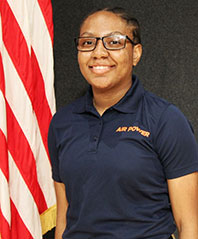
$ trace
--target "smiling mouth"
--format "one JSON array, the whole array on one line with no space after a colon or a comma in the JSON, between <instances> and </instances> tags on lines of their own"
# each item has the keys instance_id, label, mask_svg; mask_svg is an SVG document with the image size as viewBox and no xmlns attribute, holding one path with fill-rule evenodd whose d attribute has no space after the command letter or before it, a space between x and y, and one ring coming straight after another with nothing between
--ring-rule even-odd
<instances>
[{"instance_id":1,"label":"smiling mouth","mask_svg":"<svg viewBox=\"0 0 198 239\"><path fill-rule=\"evenodd\" d=\"M112 68L116 67L114 65L110 66L105 66L99 65L101 66L89 66L89 67L93 73L99 74L103 74L112 70Z\"/></svg>"}]
</instances>

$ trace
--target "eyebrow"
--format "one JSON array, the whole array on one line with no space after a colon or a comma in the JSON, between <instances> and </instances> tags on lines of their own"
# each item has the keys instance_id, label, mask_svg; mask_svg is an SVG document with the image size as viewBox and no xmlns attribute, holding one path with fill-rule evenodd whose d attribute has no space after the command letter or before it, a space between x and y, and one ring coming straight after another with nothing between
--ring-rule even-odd
<instances>
[{"instance_id":1,"label":"eyebrow","mask_svg":"<svg viewBox=\"0 0 198 239\"><path fill-rule=\"evenodd\" d=\"M118 31L113 31L115 32L111 32L109 33L104 35L104 36L117 35L115 34L123 35L124 35L124 34ZM80 35L81 37L85 35L87 36L94 37L94 34L90 32L84 32Z\"/></svg>"}]
</instances>

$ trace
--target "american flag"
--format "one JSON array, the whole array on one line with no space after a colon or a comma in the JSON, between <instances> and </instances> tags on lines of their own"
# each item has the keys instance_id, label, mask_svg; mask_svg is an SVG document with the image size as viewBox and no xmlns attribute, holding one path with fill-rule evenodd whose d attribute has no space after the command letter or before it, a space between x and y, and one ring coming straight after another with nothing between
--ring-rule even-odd
<instances>
[{"instance_id":1,"label":"american flag","mask_svg":"<svg viewBox=\"0 0 198 239\"><path fill-rule=\"evenodd\" d=\"M47 134L50 121L55 111L54 83L53 66L53 35L52 8L50 0L0 0L0 239L41 239L43 234L55 226L55 194L53 184L51 177L51 167L47 147Z\"/></svg>"}]
</instances>

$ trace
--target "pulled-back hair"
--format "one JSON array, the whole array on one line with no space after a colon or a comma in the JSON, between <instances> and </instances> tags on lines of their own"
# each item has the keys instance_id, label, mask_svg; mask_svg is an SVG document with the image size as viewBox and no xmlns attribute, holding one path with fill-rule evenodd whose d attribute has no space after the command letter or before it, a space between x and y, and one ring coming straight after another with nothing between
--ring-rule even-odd
<instances>
[{"instance_id":1,"label":"pulled-back hair","mask_svg":"<svg viewBox=\"0 0 198 239\"><path fill-rule=\"evenodd\" d=\"M136 44L141 43L140 28L140 26L138 20L134 17L129 14L124 8L118 7L115 7L111 8L106 8L94 10L84 17L81 23L80 27L80 29L84 22L87 18L95 13L102 11L112 12L113 13L118 16L126 22L127 24L128 25L132 27L133 42Z\"/></svg>"}]
</instances>

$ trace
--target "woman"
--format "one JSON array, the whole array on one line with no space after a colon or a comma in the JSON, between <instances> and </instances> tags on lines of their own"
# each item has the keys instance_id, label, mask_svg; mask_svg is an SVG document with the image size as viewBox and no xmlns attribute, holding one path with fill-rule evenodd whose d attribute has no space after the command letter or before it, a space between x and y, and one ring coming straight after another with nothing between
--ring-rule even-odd
<instances>
[{"instance_id":1,"label":"woman","mask_svg":"<svg viewBox=\"0 0 198 239\"><path fill-rule=\"evenodd\" d=\"M78 61L82 75L90 85L87 94L61 110L54 116L49 129L49 150L51 159L57 199L57 223L55 235L55 239L86 239L90 238L107 239L168 239L175 230L175 220L180 239L198 239L198 148L191 128L188 122L181 112L173 105L158 97L144 90L136 76L132 75L133 67L137 65L141 57L142 51L138 24L137 20L129 16L123 9L115 8L95 11L85 18L80 28L80 34L76 41L78 52Z\"/></svg>"}]
</instances>

